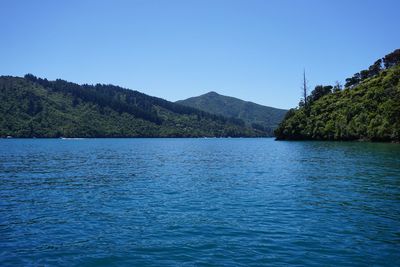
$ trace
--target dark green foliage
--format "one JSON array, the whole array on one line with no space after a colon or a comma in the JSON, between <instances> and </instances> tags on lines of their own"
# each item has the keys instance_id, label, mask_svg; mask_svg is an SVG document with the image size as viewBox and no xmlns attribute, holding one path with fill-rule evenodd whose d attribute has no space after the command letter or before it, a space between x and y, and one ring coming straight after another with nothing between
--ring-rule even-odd
<instances>
[{"instance_id":1,"label":"dark green foliage","mask_svg":"<svg viewBox=\"0 0 400 267\"><path fill-rule=\"evenodd\" d=\"M331 94L328 89L324 90L322 86L318 86L310 96L315 99L309 106L290 110L285 118L275 133L278 140L361 140L384 141L400 141L400 65L391 66L391 68L380 71L377 75L364 80L351 89L337 90Z\"/></svg>"},{"instance_id":2,"label":"dark green foliage","mask_svg":"<svg viewBox=\"0 0 400 267\"><path fill-rule=\"evenodd\" d=\"M353 75L354 76L350 78L346 78L346 79L345 82L346 80L345 86L346 88L353 87L353 86L358 84L361 80L361 76L360 73L357 73Z\"/></svg>"},{"instance_id":3,"label":"dark green foliage","mask_svg":"<svg viewBox=\"0 0 400 267\"><path fill-rule=\"evenodd\" d=\"M236 137L267 136L269 132L247 127L243 121L238 119L230 119L174 103L138 92L111 85L80 85L62 80L50 81L28 74L23 78L4 76L0 76L0 137L10 136L17 137L153 137L220 137L229 136Z\"/></svg>"},{"instance_id":4,"label":"dark green foliage","mask_svg":"<svg viewBox=\"0 0 400 267\"><path fill-rule=\"evenodd\" d=\"M368 72L368 76L371 77L372 77L379 74L379 73L382 69L382 59L378 59L380 60L377 60L374 64L369 67Z\"/></svg>"},{"instance_id":5,"label":"dark green foliage","mask_svg":"<svg viewBox=\"0 0 400 267\"><path fill-rule=\"evenodd\" d=\"M313 91L312 91L310 96L308 96L308 103L310 103L310 104L315 101L316 101L325 95L332 93L333 86L329 86L317 85Z\"/></svg>"},{"instance_id":6,"label":"dark green foliage","mask_svg":"<svg viewBox=\"0 0 400 267\"><path fill-rule=\"evenodd\" d=\"M400 49L398 49L393 52L387 55L383 58L383 61L385 68L389 68L400 64Z\"/></svg>"},{"instance_id":7,"label":"dark green foliage","mask_svg":"<svg viewBox=\"0 0 400 267\"><path fill-rule=\"evenodd\" d=\"M177 101L177 103L187 106L199 109L201 110L231 118L231 120L239 120L244 121L247 125L252 127L252 128L267 132L272 136L273 135L273 131L279 124L287 111L285 110L259 105L254 103L241 100L236 98L220 95L215 92L209 92L209 93L196 97L194 97L184 100Z\"/></svg>"},{"instance_id":8,"label":"dark green foliage","mask_svg":"<svg viewBox=\"0 0 400 267\"><path fill-rule=\"evenodd\" d=\"M368 70L363 70L358 73L354 74L353 77L349 78L346 79L345 87L350 88L358 84L362 81L366 79L374 76L379 74L379 73L382 69L382 62L383 64L386 69L400 64L400 49L397 49L391 53L385 56L385 57L374 62L374 64L369 67Z\"/></svg>"}]
</instances>

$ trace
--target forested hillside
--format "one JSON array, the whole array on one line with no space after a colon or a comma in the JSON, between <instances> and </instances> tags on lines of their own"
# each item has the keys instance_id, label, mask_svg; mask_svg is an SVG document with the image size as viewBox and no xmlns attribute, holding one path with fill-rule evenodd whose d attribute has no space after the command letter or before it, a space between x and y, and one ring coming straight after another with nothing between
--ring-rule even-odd
<instances>
[{"instance_id":1,"label":"forested hillside","mask_svg":"<svg viewBox=\"0 0 400 267\"><path fill-rule=\"evenodd\" d=\"M306 101L302 100L298 108L290 110L275 133L278 140L360 140L400 142L400 48L378 60L366 70L360 72L347 79L344 90L338 85L334 86L317 86L307 98Z\"/></svg>"},{"instance_id":2,"label":"forested hillside","mask_svg":"<svg viewBox=\"0 0 400 267\"><path fill-rule=\"evenodd\" d=\"M139 92L111 85L80 85L62 80L49 81L29 74L22 77L0 76L0 136L25 137L204 137L240 137L265 136L269 134L264 131L245 126L243 121L216 115L154 97L149 96Z\"/></svg>"},{"instance_id":3,"label":"forested hillside","mask_svg":"<svg viewBox=\"0 0 400 267\"><path fill-rule=\"evenodd\" d=\"M192 97L185 100L176 101L178 103L187 106L195 108L215 114L242 120L249 126L265 131L269 132L272 137L274 129L275 129L283 119L287 111L282 109L265 106L232 97L221 95L215 92L210 92L197 97Z\"/></svg>"}]
</instances>

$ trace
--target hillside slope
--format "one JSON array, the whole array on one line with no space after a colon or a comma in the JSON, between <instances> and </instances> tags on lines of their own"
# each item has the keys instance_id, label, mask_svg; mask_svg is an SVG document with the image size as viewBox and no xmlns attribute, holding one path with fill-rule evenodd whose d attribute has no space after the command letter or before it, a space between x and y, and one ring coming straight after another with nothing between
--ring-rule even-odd
<instances>
[{"instance_id":1,"label":"hillside slope","mask_svg":"<svg viewBox=\"0 0 400 267\"><path fill-rule=\"evenodd\" d=\"M391 141L396 142L400 141L400 63L400 50L396 50L398 57L393 64L389 64L387 59L385 63L386 68L378 71L370 75L365 75L366 71L361 71L365 77L357 80L355 86L351 80L361 76L356 75L352 78L347 79L349 86L342 91L338 90L334 92L326 90L323 96L313 101L318 92L327 87L318 86L310 97L310 104L302 107L290 110L285 119L275 133L278 140L359 140L382 141ZM377 61L375 65L381 63Z\"/></svg>"},{"instance_id":2,"label":"hillside slope","mask_svg":"<svg viewBox=\"0 0 400 267\"><path fill-rule=\"evenodd\" d=\"M243 120L247 125L251 125L256 128L268 131L273 135L273 129L275 129L285 116L287 110L280 109L264 106L232 97L221 95L215 92L210 92L202 95L175 102L183 105L195 108L215 114L222 115L222 116L235 118Z\"/></svg>"},{"instance_id":3,"label":"hillside slope","mask_svg":"<svg viewBox=\"0 0 400 267\"><path fill-rule=\"evenodd\" d=\"M267 132L246 127L243 121L225 118L187 107L158 98L149 96L139 92L111 85L80 85L62 80L50 81L38 78L32 75L25 75L25 78L6 76L0 76L0 137L10 136L17 137L153 137L224 137L228 136L239 137L267 136Z\"/></svg>"}]
</instances>

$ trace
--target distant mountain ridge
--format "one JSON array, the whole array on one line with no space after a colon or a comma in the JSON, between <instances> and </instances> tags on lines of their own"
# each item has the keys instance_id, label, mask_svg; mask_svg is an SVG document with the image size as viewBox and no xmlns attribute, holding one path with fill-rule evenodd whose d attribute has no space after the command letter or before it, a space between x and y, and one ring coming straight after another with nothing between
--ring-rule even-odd
<instances>
[{"instance_id":1,"label":"distant mountain ridge","mask_svg":"<svg viewBox=\"0 0 400 267\"><path fill-rule=\"evenodd\" d=\"M269 132L246 126L243 121L232 118L228 118L178 104L159 98L150 96L137 91L127 89L112 85L99 84L93 85L85 84L81 85L59 79L51 81L28 74L23 77L0 76L0 137L10 136L15 137L253 137L270 136Z\"/></svg>"},{"instance_id":2,"label":"distant mountain ridge","mask_svg":"<svg viewBox=\"0 0 400 267\"><path fill-rule=\"evenodd\" d=\"M271 137L273 135L273 131L283 119L287 111L287 110L265 106L248 101L246 101L233 97L221 95L213 91L199 96L177 101L177 103L190 107L198 109L215 114L242 120L248 125L271 133Z\"/></svg>"}]
</instances>

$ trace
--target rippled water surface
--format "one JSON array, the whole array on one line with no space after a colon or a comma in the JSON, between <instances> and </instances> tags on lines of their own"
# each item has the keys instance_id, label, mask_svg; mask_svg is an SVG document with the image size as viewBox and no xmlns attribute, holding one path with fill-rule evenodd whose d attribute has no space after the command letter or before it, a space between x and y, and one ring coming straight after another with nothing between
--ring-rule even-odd
<instances>
[{"instance_id":1,"label":"rippled water surface","mask_svg":"<svg viewBox=\"0 0 400 267\"><path fill-rule=\"evenodd\" d=\"M295 265L318 266L356 266L381 265L392 266L400 264L400 144L318 142L277 142L272 139L136 139L28 140L2 139L0 143L0 266L37 265L88 266L205 266L209 265L238 266L260 265L279 266Z\"/></svg>"}]
</instances>

